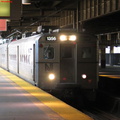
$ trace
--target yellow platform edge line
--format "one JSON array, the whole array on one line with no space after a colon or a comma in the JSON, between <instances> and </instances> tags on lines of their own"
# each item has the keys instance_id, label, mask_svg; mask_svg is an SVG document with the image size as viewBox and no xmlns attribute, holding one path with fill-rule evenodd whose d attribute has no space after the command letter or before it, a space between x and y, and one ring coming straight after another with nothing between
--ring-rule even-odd
<instances>
[{"instance_id":1,"label":"yellow platform edge line","mask_svg":"<svg viewBox=\"0 0 120 120\"><path fill-rule=\"evenodd\" d=\"M120 77L119 77L112 75L98 75L102 77L112 78L119 79Z\"/></svg>"},{"instance_id":2,"label":"yellow platform edge line","mask_svg":"<svg viewBox=\"0 0 120 120\"><path fill-rule=\"evenodd\" d=\"M60 115L61 117L67 120L93 120L92 118L78 110L67 104L60 100L48 93L47 93L41 89L37 87L36 87L20 78L9 72L1 68L0 69L0 73L1 73L14 82L28 92L35 97L44 104Z\"/></svg>"}]
</instances>

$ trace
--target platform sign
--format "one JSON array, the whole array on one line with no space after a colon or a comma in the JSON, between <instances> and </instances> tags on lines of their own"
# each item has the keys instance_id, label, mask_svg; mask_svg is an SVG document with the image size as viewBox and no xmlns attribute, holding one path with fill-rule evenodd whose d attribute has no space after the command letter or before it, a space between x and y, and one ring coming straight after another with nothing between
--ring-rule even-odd
<instances>
[{"instance_id":1,"label":"platform sign","mask_svg":"<svg viewBox=\"0 0 120 120\"><path fill-rule=\"evenodd\" d=\"M0 0L0 19L7 19L14 20L18 20L21 18L22 12L21 14L22 4L21 5L22 1L20 0Z\"/></svg>"},{"instance_id":2,"label":"platform sign","mask_svg":"<svg viewBox=\"0 0 120 120\"><path fill-rule=\"evenodd\" d=\"M10 2L12 1L4 0L0 0L0 17L9 17L10 15Z\"/></svg>"},{"instance_id":3,"label":"platform sign","mask_svg":"<svg viewBox=\"0 0 120 120\"><path fill-rule=\"evenodd\" d=\"M0 31L6 31L7 29L6 19L0 19Z\"/></svg>"}]
</instances>

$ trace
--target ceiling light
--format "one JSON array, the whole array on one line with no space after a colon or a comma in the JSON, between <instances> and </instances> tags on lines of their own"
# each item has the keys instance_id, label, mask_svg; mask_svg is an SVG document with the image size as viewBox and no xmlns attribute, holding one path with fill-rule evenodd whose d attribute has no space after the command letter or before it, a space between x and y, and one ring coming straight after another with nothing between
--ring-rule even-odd
<instances>
[{"instance_id":1,"label":"ceiling light","mask_svg":"<svg viewBox=\"0 0 120 120\"><path fill-rule=\"evenodd\" d=\"M22 4L25 5L30 5L31 4L31 0L22 0Z\"/></svg>"}]
</instances>

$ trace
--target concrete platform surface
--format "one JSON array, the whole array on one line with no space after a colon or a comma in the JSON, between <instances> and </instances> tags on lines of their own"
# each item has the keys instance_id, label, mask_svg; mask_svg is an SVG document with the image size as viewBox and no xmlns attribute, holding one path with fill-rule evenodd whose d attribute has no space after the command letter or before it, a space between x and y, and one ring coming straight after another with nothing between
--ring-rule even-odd
<instances>
[{"instance_id":1,"label":"concrete platform surface","mask_svg":"<svg viewBox=\"0 0 120 120\"><path fill-rule=\"evenodd\" d=\"M93 120L92 118L88 116L74 108L70 106L58 99L42 90L30 84L18 77L8 72L1 68L0 69L0 120Z\"/></svg>"}]
</instances>

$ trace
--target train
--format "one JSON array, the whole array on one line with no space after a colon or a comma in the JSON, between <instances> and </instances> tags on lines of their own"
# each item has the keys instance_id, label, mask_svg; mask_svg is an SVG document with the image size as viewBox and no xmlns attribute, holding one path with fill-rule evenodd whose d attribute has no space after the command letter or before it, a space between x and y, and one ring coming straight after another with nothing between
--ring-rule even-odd
<instances>
[{"instance_id":1,"label":"train","mask_svg":"<svg viewBox=\"0 0 120 120\"><path fill-rule=\"evenodd\" d=\"M49 31L42 28L41 28L40 32L36 32L36 33L28 36L23 35L23 37L17 40L3 44L0 45L0 67L1 67L13 73L27 81L39 87L44 90L50 90L78 88L88 91L97 89L98 83L98 42L95 36L85 33L81 33L74 31L76 30L60 29L52 30L50 29Z\"/></svg>"}]
</instances>

